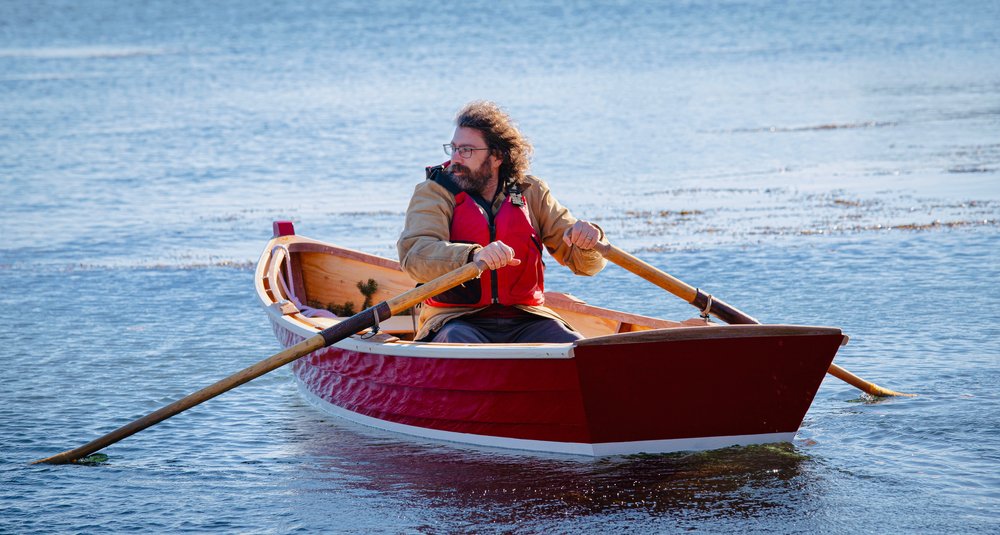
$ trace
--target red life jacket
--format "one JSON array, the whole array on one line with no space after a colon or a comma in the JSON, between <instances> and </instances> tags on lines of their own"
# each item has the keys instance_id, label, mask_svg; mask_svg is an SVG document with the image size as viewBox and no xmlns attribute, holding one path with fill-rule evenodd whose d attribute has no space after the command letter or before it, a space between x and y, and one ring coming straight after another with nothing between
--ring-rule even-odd
<instances>
[{"instance_id":1,"label":"red life jacket","mask_svg":"<svg viewBox=\"0 0 1000 535\"><path fill-rule=\"evenodd\" d=\"M428 169L429 178L444 186L455 195L456 204L451 223L449 242L485 245L498 240L513 248L516 257L522 262L516 266L506 266L498 270L484 271L480 277L443 293L425 302L430 306L451 307L457 306L484 307L492 304L541 306L544 302L542 247L541 241L530 221L528 209L519 191L513 185L496 215L491 217L490 211L479 204L472 194L461 190L450 179L444 171L443 165Z\"/></svg>"}]
</instances>

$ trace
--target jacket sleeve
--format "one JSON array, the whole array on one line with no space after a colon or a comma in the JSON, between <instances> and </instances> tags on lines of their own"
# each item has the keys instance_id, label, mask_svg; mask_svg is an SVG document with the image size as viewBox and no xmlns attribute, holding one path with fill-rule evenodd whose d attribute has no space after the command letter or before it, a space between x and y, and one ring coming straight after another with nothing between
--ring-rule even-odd
<instances>
[{"instance_id":1,"label":"jacket sleeve","mask_svg":"<svg viewBox=\"0 0 1000 535\"><path fill-rule=\"evenodd\" d=\"M563 240L563 235L577 220L552 194L546 183L535 178L526 193L528 199L530 212L536 217L543 243L550 254L560 263L568 267L574 274L592 276L601 271L606 266L606 260L595 250L584 250L577 247L567 245ZM599 227L602 239L605 233Z\"/></svg>"},{"instance_id":2,"label":"jacket sleeve","mask_svg":"<svg viewBox=\"0 0 1000 535\"><path fill-rule=\"evenodd\" d=\"M470 255L482 247L474 244L462 244L449 242L451 221L455 206L454 196L442 186L430 180L426 180L416 186L406 213L404 228L397 242L397 250L401 266L408 275L418 282L426 282L460 267L469 261Z\"/></svg>"}]
</instances>

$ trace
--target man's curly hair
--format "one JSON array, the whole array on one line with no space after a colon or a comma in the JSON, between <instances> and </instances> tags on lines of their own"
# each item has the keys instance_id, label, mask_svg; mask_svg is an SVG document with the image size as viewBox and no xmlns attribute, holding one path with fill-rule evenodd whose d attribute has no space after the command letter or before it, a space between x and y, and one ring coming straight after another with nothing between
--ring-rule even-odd
<instances>
[{"instance_id":1,"label":"man's curly hair","mask_svg":"<svg viewBox=\"0 0 1000 535\"><path fill-rule=\"evenodd\" d=\"M508 114L496 103L489 101L473 101L463 107L456 116L456 126L479 130L483 135L488 146L493 154L503 160L499 170L499 176L501 183L509 181L518 182L528 174L529 161L533 148L529 141L524 137Z\"/></svg>"}]
</instances>

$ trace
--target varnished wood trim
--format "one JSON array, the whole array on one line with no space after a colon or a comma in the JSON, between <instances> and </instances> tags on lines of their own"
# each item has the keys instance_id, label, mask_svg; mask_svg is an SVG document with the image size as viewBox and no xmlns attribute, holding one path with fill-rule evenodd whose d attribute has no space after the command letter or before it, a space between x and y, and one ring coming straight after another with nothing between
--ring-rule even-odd
<instances>
[{"instance_id":1,"label":"varnished wood trim","mask_svg":"<svg viewBox=\"0 0 1000 535\"><path fill-rule=\"evenodd\" d=\"M581 340L575 344L579 347L591 346L657 342L666 341L695 340L762 337L836 335L842 335L841 330L837 328L787 325L744 325L724 326L720 325L709 328L701 327L686 327L662 329L617 334Z\"/></svg>"}]
</instances>

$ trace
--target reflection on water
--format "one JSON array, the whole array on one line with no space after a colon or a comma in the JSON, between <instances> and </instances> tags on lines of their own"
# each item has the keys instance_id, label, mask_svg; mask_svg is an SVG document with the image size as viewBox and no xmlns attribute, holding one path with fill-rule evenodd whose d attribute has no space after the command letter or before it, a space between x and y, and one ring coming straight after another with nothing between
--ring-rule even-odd
<instances>
[{"instance_id":1,"label":"reflection on water","mask_svg":"<svg viewBox=\"0 0 1000 535\"><path fill-rule=\"evenodd\" d=\"M451 444L413 444L366 430L357 431L365 438L351 437L357 429L337 429L322 439L311 439L302 454L317 461L316 471L333 473L351 489L381 493L404 493L428 506L455 510L470 524L512 524L516 522L544 522L551 519L584 517L629 511L697 518L747 518L773 508L790 508L789 500L797 502L816 491L806 471L812 462L800 447L788 443L729 448L707 452L633 456L593 459L531 455L469 448Z\"/></svg>"}]
</instances>

